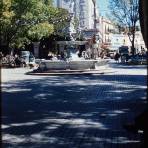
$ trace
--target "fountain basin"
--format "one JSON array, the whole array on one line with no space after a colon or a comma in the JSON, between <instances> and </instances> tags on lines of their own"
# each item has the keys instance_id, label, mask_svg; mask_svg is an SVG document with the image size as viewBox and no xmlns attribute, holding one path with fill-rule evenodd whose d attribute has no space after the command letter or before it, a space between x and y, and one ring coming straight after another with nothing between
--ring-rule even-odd
<instances>
[{"instance_id":1,"label":"fountain basin","mask_svg":"<svg viewBox=\"0 0 148 148\"><path fill-rule=\"evenodd\" d=\"M68 66L66 61L54 61L48 60L45 60L41 61L39 65L39 69L44 70L66 70Z\"/></svg>"},{"instance_id":2,"label":"fountain basin","mask_svg":"<svg viewBox=\"0 0 148 148\"><path fill-rule=\"evenodd\" d=\"M97 63L97 60L88 60L74 61L75 60L71 61L68 63L70 71L71 70L78 70L91 69L95 69L95 63Z\"/></svg>"},{"instance_id":3,"label":"fountain basin","mask_svg":"<svg viewBox=\"0 0 148 148\"><path fill-rule=\"evenodd\" d=\"M63 61L57 61L59 60L55 61L47 60L42 60L39 65L39 69L43 71L46 70L80 70L95 69L97 65L98 66L102 66L108 63L108 61L106 60L83 60L77 61L79 60Z\"/></svg>"}]
</instances>

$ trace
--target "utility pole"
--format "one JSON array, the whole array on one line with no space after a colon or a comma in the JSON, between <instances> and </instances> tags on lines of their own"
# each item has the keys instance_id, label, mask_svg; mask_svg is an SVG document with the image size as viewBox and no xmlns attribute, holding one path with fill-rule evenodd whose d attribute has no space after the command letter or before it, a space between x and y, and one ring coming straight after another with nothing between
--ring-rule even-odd
<instances>
[{"instance_id":1,"label":"utility pole","mask_svg":"<svg viewBox=\"0 0 148 148\"><path fill-rule=\"evenodd\" d=\"M97 21L96 8L96 0L92 0L92 1L94 5L94 34L93 39L94 37L93 41L94 39L96 43L96 39L97 29Z\"/></svg>"},{"instance_id":2,"label":"utility pole","mask_svg":"<svg viewBox=\"0 0 148 148\"><path fill-rule=\"evenodd\" d=\"M96 16L97 18L96 13L96 0L92 0L94 5L94 25L95 33L97 28L96 26L96 22L97 20Z\"/></svg>"}]
</instances>

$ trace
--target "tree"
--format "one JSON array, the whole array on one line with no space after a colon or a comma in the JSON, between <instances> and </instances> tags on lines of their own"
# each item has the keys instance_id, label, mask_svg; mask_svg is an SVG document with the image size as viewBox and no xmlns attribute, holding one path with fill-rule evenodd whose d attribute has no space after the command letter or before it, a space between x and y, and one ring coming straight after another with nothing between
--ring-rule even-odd
<instances>
[{"instance_id":1,"label":"tree","mask_svg":"<svg viewBox=\"0 0 148 148\"><path fill-rule=\"evenodd\" d=\"M50 26L48 22L43 22L45 23L39 23L31 27L30 28L27 33L29 38L33 41L38 41L42 39L44 37L46 37L50 35L48 34L52 34L54 30L53 26L51 24Z\"/></svg>"},{"instance_id":2,"label":"tree","mask_svg":"<svg viewBox=\"0 0 148 148\"><path fill-rule=\"evenodd\" d=\"M62 8L58 8L53 11L55 12L52 12L50 21L54 26L54 32L55 30L54 34L56 35L65 36L66 34L66 29L69 25L69 14L68 10Z\"/></svg>"},{"instance_id":3,"label":"tree","mask_svg":"<svg viewBox=\"0 0 148 148\"><path fill-rule=\"evenodd\" d=\"M50 24L49 21L51 18L51 13L55 8L52 7L52 0L6 0L2 0L0 3L0 31L1 29L0 40L1 44L5 45L6 49L11 48L9 47L17 46L19 47L26 43L30 42L32 40L39 40L43 37L49 36L54 31L54 27L53 24Z\"/></svg>"},{"instance_id":4,"label":"tree","mask_svg":"<svg viewBox=\"0 0 148 148\"><path fill-rule=\"evenodd\" d=\"M121 26L128 29L128 36L132 46L131 48L132 54L135 54L135 47L134 45L135 41L135 37L136 27L138 23L139 19L139 11L138 13L139 5L139 0L110 0L110 4L109 6L112 13L117 23Z\"/></svg>"},{"instance_id":5,"label":"tree","mask_svg":"<svg viewBox=\"0 0 148 148\"><path fill-rule=\"evenodd\" d=\"M63 37L68 35L69 36L68 32L68 28L70 24L71 19L72 19L72 23L74 27L75 31L76 30L78 29L79 21L74 15L73 20L72 17L68 11L68 10L62 8L58 8L56 9L52 12L51 17L50 24L51 22L54 26L54 32L55 30L54 34L58 36L63 36Z\"/></svg>"}]
</instances>

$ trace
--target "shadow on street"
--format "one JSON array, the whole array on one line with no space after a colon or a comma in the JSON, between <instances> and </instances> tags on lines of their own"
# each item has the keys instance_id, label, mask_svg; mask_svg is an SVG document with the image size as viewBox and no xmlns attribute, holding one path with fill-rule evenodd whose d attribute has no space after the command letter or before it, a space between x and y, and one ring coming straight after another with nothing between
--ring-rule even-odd
<instances>
[{"instance_id":1,"label":"shadow on street","mask_svg":"<svg viewBox=\"0 0 148 148\"><path fill-rule=\"evenodd\" d=\"M142 75L101 75L95 76L91 75L85 76L82 75L78 76L70 76L67 75L63 76L59 76L43 77L39 79L13 81L3 84L2 103L2 124L3 146L6 147L53 148L61 147L68 148L102 148L131 147L138 148L140 145L140 135L132 134L127 132L122 128L123 124L128 122L133 121L134 117L144 110L146 101L146 76Z\"/></svg>"}]
</instances>

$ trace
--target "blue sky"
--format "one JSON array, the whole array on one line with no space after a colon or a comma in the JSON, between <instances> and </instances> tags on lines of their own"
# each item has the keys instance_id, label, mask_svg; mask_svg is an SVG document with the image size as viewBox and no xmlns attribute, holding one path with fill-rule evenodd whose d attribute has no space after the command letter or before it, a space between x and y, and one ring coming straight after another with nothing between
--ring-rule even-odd
<instances>
[{"instance_id":1,"label":"blue sky","mask_svg":"<svg viewBox=\"0 0 148 148\"><path fill-rule=\"evenodd\" d=\"M97 4L99 8L99 14L100 12L102 16L105 16L105 14L109 9L108 8L109 0L96 0Z\"/></svg>"}]
</instances>

